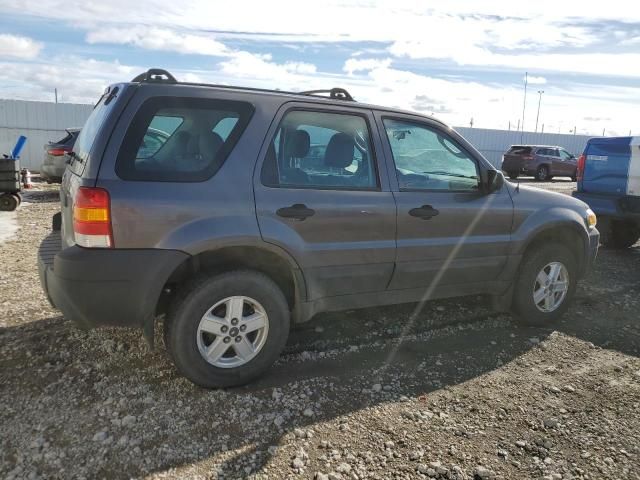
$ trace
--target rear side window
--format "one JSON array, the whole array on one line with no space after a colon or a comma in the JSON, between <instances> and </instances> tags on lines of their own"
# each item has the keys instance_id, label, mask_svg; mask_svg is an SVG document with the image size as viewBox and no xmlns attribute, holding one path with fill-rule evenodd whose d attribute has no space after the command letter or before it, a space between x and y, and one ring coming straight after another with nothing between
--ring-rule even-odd
<instances>
[{"instance_id":1,"label":"rear side window","mask_svg":"<svg viewBox=\"0 0 640 480\"><path fill-rule=\"evenodd\" d=\"M532 153L531 152L531 147L523 146L512 146L507 153L510 154L523 155Z\"/></svg>"},{"instance_id":2,"label":"rear side window","mask_svg":"<svg viewBox=\"0 0 640 480\"><path fill-rule=\"evenodd\" d=\"M245 102L226 101L209 99L162 97L148 99L139 109L127 131L117 159L116 172L120 178L127 180L152 181L198 182L210 178L217 172L233 149L253 113L253 107Z\"/></svg>"}]
</instances>

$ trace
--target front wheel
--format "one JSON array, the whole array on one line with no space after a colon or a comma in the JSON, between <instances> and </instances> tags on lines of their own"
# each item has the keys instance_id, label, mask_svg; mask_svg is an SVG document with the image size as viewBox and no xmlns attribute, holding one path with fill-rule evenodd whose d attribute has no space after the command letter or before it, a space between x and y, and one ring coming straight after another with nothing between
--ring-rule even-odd
<instances>
[{"instance_id":1,"label":"front wheel","mask_svg":"<svg viewBox=\"0 0 640 480\"><path fill-rule=\"evenodd\" d=\"M194 383L206 388L230 387L245 384L264 373L279 356L286 342L289 330L290 314L287 302L281 290L271 279L260 273L252 271L234 271L217 275L199 277L185 287L173 303L167 316L165 331L165 341L169 352L179 372Z\"/></svg>"},{"instance_id":2,"label":"front wheel","mask_svg":"<svg viewBox=\"0 0 640 480\"><path fill-rule=\"evenodd\" d=\"M577 280L577 266L574 256L568 248L561 244L549 244L535 249L526 255L521 266L515 284L513 304L513 309L518 320L527 325L542 326L552 323L564 314L575 292Z\"/></svg>"},{"instance_id":3,"label":"front wheel","mask_svg":"<svg viewBox=\"0 0 640 480\"><path fill-rule=\"evenodd\" d=\"M547 166L546 165L542 165L540 166L539 166L536 172L536 180L540 181L544 181L548 180L549 174L549 170Z\"/></svg>"}]
</instances>

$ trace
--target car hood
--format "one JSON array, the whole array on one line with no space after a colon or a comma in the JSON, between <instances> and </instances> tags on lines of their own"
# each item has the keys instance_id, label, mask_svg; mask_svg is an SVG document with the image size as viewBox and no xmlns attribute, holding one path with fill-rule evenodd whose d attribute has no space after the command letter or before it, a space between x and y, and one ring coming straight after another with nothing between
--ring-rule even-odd
<instances>
[{"instance_id":1,"label":"car hood","mask_svg":"<svg viewBox=\"0 0 640 480\"><path fill-rule=\"evenodd\" d=\"M537 210L546 208L561 207L568 208L582 213L589 207L586 203L571 196L561 193L521 184L519 185L506 181L516 209L521 208L533 208Z\"/></svg>"}]
</instances>

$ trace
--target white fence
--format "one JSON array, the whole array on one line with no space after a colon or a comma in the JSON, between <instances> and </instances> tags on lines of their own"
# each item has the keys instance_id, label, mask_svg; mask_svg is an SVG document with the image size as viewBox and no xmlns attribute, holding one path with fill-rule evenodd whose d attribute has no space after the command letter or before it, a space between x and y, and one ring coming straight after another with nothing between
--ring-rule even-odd
<instances>
[{"instance_id":1,"label":"white fence","mask_svg":"<svg viewBox=\"0 0 640 480\"><path fill-rule=\"evenodd\" d=\"M50 141L60 140L65 134L65 128L82 127L92 110L93 105L38 102L0 99L0 154L8 154L13 148L18 137L24 134L27 138L27 142L20 156L21 165L37 172L42 162L44 154L44 145Z\"/></svg>"},{"instance_id":2,"label":"white fence","mask_svg":"<svg viewBox=\"0 0 640 480\"><path fill-rule=\"evenodd\" d=\"M524 144L535 145L545 145L558 146L562 147L574 155L578 156L582 153L587 141L593 136L588 136L565 134L541 133L510 131L474 128L461 127L455 129L480 151L494 166L500 167L503 153L512 145Z\"/></svg>"},{"instance_id":3,"label":"white fence","mask_svg":"<svg viewBox=\"0 0 640 480\"><path fill-rule=\"evenodd\" d=\"M26 135L27 143L21 155L21 165L38 172L44 154L44 146L47 142L62 139L65 128L82 127L92 110L92 105L37 102L0 99L0 154L10 152L19 135ZM521 143L539 145L559 145L575 155L582 153L587 140L592 137L587 136L544 133L523 132L498 130L460 127L455 129L468 140L494 165L499 167L503 153L512 145Z\"/></svg>"}]
</instances>

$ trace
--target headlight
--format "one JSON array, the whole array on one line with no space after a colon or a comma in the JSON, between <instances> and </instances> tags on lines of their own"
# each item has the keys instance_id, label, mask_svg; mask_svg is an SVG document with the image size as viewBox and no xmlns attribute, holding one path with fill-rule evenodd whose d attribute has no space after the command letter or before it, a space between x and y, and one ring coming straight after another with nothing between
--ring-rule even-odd
<instances>
[{"instance_id":1,"label":"headlight","mask_svg":"<svg viewBox=\"0 0 640 480\"><path fill-rule=\"evenodd\" d=\"M595 213L589 208L588 208L586 212L586 222L589 229L591 229L595 227L597 223L597 218Z\"/></svg>"}]
</instances>

